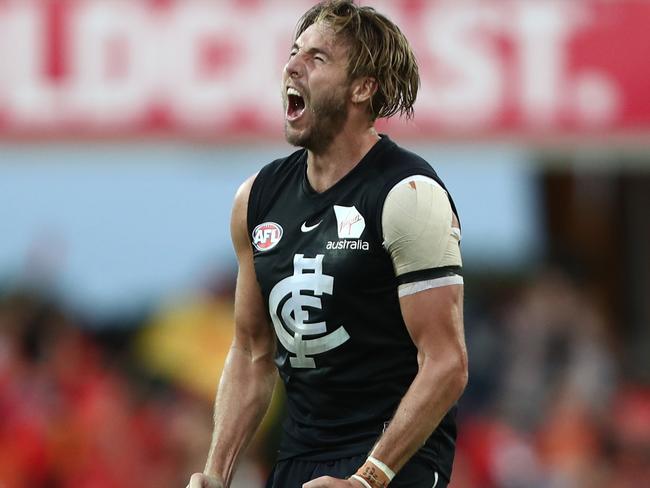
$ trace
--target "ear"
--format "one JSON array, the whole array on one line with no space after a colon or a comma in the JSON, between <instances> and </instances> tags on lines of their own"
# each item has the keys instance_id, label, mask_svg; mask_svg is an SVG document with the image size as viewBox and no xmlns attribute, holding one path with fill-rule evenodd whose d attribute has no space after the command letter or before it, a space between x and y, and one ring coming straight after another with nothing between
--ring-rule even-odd
<instances>
[{"instance_id":1,"label":"ear","mask_svg":"<svg viewBox=\"0 0 650 488\"><path fill-rule=\"evenodd\" d=\"M351 99L353 103L360 104L369 101L374 95L377 92L378 86L376 79L371 77L360 77L352 82Z\"/></svg>"}]
</instances>

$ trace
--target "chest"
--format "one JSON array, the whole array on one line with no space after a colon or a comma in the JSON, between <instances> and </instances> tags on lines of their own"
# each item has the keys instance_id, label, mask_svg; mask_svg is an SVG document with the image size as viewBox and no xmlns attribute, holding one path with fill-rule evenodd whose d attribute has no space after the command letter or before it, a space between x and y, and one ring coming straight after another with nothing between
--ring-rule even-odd
<instances>
[{"instance_id":1,"label":"chest","mask_svg":"<svg viewBox=\"0 0 650 488\"><path fill-rule=\"evenodd\" d=\"M254 257L256 270L261 281L273 282L296 271L295 261L302 259L318 259L322 266L322 271L350 283L357 282L381 266L387 257L375 230L376 222L372 211L360 202L348 201L323 204L272 205L267 212L259 217L261 221L254 226L251 237L254 248ZM304 273L315 272L306 268Z\"/></svg>"}]
</instances>

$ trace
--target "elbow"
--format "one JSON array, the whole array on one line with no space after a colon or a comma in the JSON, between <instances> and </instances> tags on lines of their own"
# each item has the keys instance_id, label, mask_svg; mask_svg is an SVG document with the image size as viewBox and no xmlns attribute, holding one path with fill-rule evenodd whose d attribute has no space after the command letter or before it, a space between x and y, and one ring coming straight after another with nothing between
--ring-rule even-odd
<instances>
[{"instance_id":1,"label":"elbow","mask_svg":"<svg viewBox=\"0 0 650 488\"><path fill-rule=\"evenodd\" d=\"M468 383L469 378L468 369L468 361L466 349L462 348L449 359L447 365L447 375L446 382L449 394L456 401L461 397Z\"/></svg>"},{"instance_id":2,"label":"elbow","mask_svg":"<svg viewBox=\"0 0 650 488\"><path fill-rule=\"evenodd\" d=\"M420 369L418 374L431 385L430 392L439 392L444 391L444 395L452 405L460 398L468 383L468 361L466 349L462 347L442 356L420 355Z\"/></svg>"},{"instance_id":3,"label":"elbow","mask_svg":"<svg viewBox=\"0 0 650 488\"><path fill-rule=\"evenodd\" d=\"M457 394L459 399L467 386L469 380L468 363L467 352L463 349L462 353L459 358L455 369L454 378L454 386L458 393Z\"/></svg>"}]
</instances>

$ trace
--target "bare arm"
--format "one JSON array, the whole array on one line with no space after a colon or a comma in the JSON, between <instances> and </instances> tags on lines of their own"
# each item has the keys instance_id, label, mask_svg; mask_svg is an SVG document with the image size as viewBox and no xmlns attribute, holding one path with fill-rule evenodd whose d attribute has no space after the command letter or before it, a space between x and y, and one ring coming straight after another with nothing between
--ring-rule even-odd
<instances>
[{"instance_id":1,"label":"bare arm","mask_svg":"<svg viewBox=\"0 0 650 488\"><path fill-rule=\"evenodd\" d=\"M462 302L463 298L463 285L453 285L424 291L401 298L400 302L403 316L410 334L418 350L419 371L400 404L392 421L373 449L371 455L380 460L397 473L424 443L462 393L467 383L467 356L464 339Z\"/></svg>"},{"instance_id":2,"label":"bare arm","mask_svg":"<svg viewBox=\"0 0 650 488\"><path fill-rule=\"evenodd\" d=\"M204 473L193 475L190 486L194 488L229 486L240 454L249 442L257 429L269 405L277 377L277 371L273 361L275 346L274 334L266 318L263 299L256 278L253 265L253 256L247 229L247 211L248 199L254 176L242 185L236 195L232 213L231 234L239 265L235 298L235 334L219 384L214 411L214 432Z\"/></svg>"},{"instance_id":3,"label":"bare arm","mask_svg":"<svg viewBox=\"0 0 650 488\"><path fill-rule=\"evenodd\" d=\"M463 286L459 276L455 276L446 286L433 287L414 293L406 285L400 300L401 312L408 331L418 351L418 373L400 403L392 421L370 454L397 473L424 443L462 393L467 383L467 357L463 326ZM408 244L402 246L403 254L396 253L389 247L396 267L406 271L413 270L408 267L424 257L424 262L436 266L461 266L460 247L460 224L450 205L446 191L436 183L420 181L411 185L397 185L394 192L387 197L384 223L390 240L404 238ZM397 207L401 213L407 207L409 215L395 212ZM399 200L403 206L394 207L395 200ZM394 225L396 219L401 225ZM408 221L410 215L416 216Z\"/></svg>"}]
</instances>

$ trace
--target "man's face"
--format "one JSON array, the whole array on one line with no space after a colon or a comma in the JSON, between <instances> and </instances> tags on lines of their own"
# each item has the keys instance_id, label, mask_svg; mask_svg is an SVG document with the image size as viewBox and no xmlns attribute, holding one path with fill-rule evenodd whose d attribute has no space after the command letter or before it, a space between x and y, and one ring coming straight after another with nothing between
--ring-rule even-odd
<instances>
[{"instance_id":1,"label":"man's face","mask_svg":"<svg viewBox=\"0 0 650 488\"><path fill-rule=\"evenodd\" d=\"M313 24L302 33L292 48L289 60L286 65L283 72L282 94L285 111L285 137L290 144L303 147L317 152L326 148L342 129L348 113L347 106L350 93L350 85L347 75L347 48L335 38L334 32L329 28L321 24Z\"/></svg>"}]
</instances>

